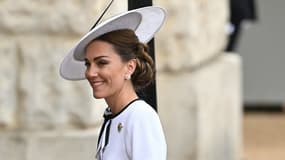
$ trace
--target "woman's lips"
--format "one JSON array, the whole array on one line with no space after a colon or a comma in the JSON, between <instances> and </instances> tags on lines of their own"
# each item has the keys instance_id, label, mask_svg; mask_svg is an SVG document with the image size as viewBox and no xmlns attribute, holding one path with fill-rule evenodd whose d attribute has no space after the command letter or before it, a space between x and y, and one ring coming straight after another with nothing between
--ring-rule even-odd
<instances>
[{"instance_id":1,"label":"woman's lips","mask_svg":"<svg viewBox=\"0 0 285 160\"><path fill-rule=\"evenodd\" d=\"M91 86L93 87L97 87L102 85L104 82L102 81L93 81L95 82L91 82Z\"/></svg>"}]
</instances>

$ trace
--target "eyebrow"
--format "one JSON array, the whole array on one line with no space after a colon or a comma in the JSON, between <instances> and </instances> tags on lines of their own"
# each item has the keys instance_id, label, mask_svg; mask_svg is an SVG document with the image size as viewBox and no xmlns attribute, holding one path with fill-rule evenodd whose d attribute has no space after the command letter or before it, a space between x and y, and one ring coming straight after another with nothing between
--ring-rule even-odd
<instances>
[{"instance_id":1,"label":"eyebrow","mask_svg":"<svg viewBox=\"0 0 285 160\"><path fill-rule=\"evenodd\" d=\"M102 58L106 58L107 57L108 59L108 56L97 56L99 57L95 57L94 56L93 61L95 61ZM86 58L84 58L84 61L90 61Z\"/></svg>"}]
</instances>

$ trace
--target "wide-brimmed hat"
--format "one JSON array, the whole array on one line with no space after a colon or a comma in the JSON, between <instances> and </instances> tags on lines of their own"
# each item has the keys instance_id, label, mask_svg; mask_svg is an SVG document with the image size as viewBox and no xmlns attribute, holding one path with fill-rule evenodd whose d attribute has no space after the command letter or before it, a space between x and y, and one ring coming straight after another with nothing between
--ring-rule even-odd
<instances>
[{"instance_id":1,"label":"wide-brimmed hat","mask_svg":"<svg viewBox=\"0 0 285 160\"><path fill-rule=\"evenodd\" d=\"M85 72L86 68L84 63L85 53L85 49L88 44L97 37L104 34L115 30L124 29L130 29L134 31L138 38L140 42L145 43L149 42L153 37L155 33L159 30L165 19L165 10L159 7L149 6L151 7L145 7L125 12L118 15L110 18L96 26L80 39L73 49L71 49L65 57L61 64L60 69L60 74L64 79L71 80L80 80L85 79Z\"/></svg>"}]
</instances>

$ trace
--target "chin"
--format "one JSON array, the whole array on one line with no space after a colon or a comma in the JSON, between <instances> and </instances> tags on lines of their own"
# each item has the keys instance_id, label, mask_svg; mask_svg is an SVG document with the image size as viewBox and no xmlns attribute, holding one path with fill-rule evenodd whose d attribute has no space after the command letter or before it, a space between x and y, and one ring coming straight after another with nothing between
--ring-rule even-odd
<instances>
[{"instance_id":1,"label":"chin","mask_svg":"<svg viewBox=\"0 0 285 160\"><path fill-rule=\"evenodd\" d=\"M97 99L101 99L107 97L103 95L101 94L96 93L98 94L94 93L93 93L93 97Z\"/></svg>"},{"instance_id":2,"label":"chin","mask_svg":"<svg viewBox=\"0 0 285 160\"><path fill-rule=\"evenodd\" d=\"M103 99L103 97L98 97L92 96L96 99Z\"/></svg>"},{"instance_id":3,"label":"chin","mask_svg":"<svg viewBox=\"0 0 285 160\"><path fill-rule=\"evenodd\" d=\"M103 99L104 97L97 96L93 95L94 98L97 99Z\"/></svg>"},{"instance_id":4,"label":"chin","mask_svg":"<svg viewBox=\"0 0 285 160\"><path fill-rule=\"evenodd\" d=\"M93 97L97 99L105 98L102 96L98 96L100 95L93 94Z\"/></svg>"}]
</instances>

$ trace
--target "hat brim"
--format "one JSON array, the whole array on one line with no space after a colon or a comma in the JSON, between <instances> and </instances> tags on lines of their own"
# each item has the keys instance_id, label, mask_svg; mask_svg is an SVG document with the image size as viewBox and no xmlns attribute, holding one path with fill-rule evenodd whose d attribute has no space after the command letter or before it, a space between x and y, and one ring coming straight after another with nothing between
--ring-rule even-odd
<instances>
[{"instance_id":1,"label":"hat brim","mask_svg":"<svg viewBox=\"0 0 285 160\"><path fill-rule=\"evenodd\" d=\"M113 17L101 23L88 32L85 36L82 37L71 51L66 55L61 64L60 69L60 74L64 79L71 80L81 80L85 79L85 72L86 68L84 63L85 53L85 49L88 44L94 39L99 36L112 31L122 29L130 29L134 31L138 38L140 42L145 43L149 42L153 37L155 33L159 30L165 19L165 12L163 8L151 6L149 7L145 7L129 11L123 13Z\"/></svg>"}]
</instances>

